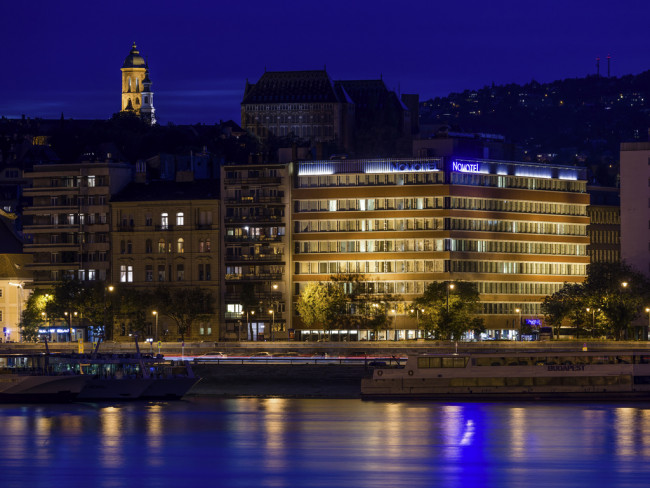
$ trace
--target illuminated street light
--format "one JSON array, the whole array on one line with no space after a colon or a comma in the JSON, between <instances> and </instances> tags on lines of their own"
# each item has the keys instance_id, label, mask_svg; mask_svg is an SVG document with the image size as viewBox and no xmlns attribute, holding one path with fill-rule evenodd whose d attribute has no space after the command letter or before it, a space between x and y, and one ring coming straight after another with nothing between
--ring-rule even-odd
<instances>
[{"instance_id":1,"label":"illuminated street light","mask_svg":"<svg viewBox=\"0 0 650 488\"><path fill-rule=\"evenodd\" d=\"M446 304L447 314L449 311L449 298L450 290L452 290L456 287L455 286L453 283L449 283L447 287L447 297Z\"/></svg>"},{"instance_id":2,"label":"illuminated street light","mask_svg":"<svg viewBox=\"0 0 650 488\"><path fill-rule=\"evenodd\" d=\"M155 340L158 341L158 313L155 309L152 313L155 317Z\"/></svg>"}]
</instances>

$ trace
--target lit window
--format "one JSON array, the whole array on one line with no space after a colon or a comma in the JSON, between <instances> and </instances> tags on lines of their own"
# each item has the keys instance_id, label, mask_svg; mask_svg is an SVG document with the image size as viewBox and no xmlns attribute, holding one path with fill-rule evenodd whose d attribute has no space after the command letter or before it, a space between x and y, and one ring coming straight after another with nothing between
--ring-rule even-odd
<instances>
[{"instance_id":1,"label":"lit window","mask_svg":"<svg viewBox=\"0 0 650 488\"><path fill-rule=\"evenodd\" d=\"M121 265L120 268L120 282L133 282L133 266L129 265Z\"/></svg>"},{"instance_id":2,"label":"lit window","mask_svg":"<svg viewBox=\"0 0 650 488\"><path fill-rule=\"evenodd\" d=\"M160 239L158 242L158 252L160 253L164 253L165 251L165 241L164 239Z\"/></svg>"},{"instance_id":3,"label":"lit window","mask_svg":"<svg viewBox=\"0 0 650 488\"><path fill-rule=\"evenodd\" d=\"M181 226L185 225L184 224L184 213L182 212L178 212L176 215L176 225Z\"/></svg>"},{"instance_id":4,"label":"lit window","mask_svg":"<svg viewBox=\"0 0 650 488\"><path fill-rule=\"evenodd\" d=\"M161 230L167 230L169 226L169 220L168 213L162 213L161 216Z\"/></svg>"},{"instance_id":5,"label":"lit window","mask_svg":"<svg viewBox=\"0 0 650 488\"><path fill-rule=\"evenodd\" d=\"M177 241L177 252L180 253L184 253L184 240L183 238L179 238Z\"/></svg>"}]
</instances>

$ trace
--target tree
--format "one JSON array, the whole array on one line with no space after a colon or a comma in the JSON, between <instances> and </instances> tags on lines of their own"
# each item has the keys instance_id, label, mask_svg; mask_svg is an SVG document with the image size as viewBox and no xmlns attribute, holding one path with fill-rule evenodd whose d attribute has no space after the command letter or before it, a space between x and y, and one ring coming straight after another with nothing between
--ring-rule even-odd
<instances>
[{"instance_id":1,"label":"tree","mask_svg":"<svg viewBox=\"0 0 650 488\"><path fill-rule=\"evenodd\" d=\"M34 291L30 296L27 301L25 308L22 313L19 326L23 341L32 342L38 341L39 333L39 328L45 325L46 321L45 308L48 301L51 295L44 290L39 290Z\"/></svg>"},{"instance_id":2,"label":"tree","mask_svg":"<svg viewBox=\"0 0 650 488\"><path fill-rule=\"evenodd\" d=\"M472 330L478 333L484 330L483 320L477 316L479 304L479 294L476 284L468 282L434 282L429 284L422 295L413 302L412 308L425 311L420 313L420 320L425 331L435 334L436 338L458 341L466 331Z\"/></svg>"},{"instance_id":3,"label":"tree","mask_svg":"<svg viewBox=\"0 0 650 488\"><path fill-rule=\"evenodd\" d=\"M152 325L151 316L148 311L152 306L153 297L148 291L127 287L122 287L115 290L114 294L110 295L109 300L110 306L107 314L110 324L111 333L114 318L124 324L124 328L143 337L150 334Z\"/></svg>"},{"instance_id":4,"label":"tree","mask_svg":"<svg viewBox=\"0 0 650 488\"><path fill-rule=\"evenodd\" d=\"M630 325L643 309L649 295L650 287L646 278L624 263L605 263L603 264L593 264L588 267L586 280L579 284L569 284L565 283L564 287L545 299L542 305L542 310L548 323L556 328L558 332L563 321L568 319L579 330L591 322L591 334L603 332L612 336L619 340L626 336Z\"/></svg>"},{"instance_id":5,"label":"tree","mask_svg":"<svg viewBox=\"0 0 650 488\"><path fill-rule=\"evenodd\" d=\"M193 287L171 288L162 286L157 288L153 295L153 305L158 309L160 313L172 319L176 324L181 341L185 341L185 334L191 335L192 325L198 320L211 318L214 313L214 298L208 289Z\"/></svg>"},{"instance_id":6,"label":"tree","mask_svg":"<svg viewBox=\"0 0 650 488\"><path fill-rule=\"evenodd\" d=\"M326 330L332 330L337 322L337 316L340 316L345 310L345 298L341 287L331 283L313 282L309 282L301 294L296 305L296 309L304 324L308 327L315 325L320 325Z\"/></svg>"}]
</instances>

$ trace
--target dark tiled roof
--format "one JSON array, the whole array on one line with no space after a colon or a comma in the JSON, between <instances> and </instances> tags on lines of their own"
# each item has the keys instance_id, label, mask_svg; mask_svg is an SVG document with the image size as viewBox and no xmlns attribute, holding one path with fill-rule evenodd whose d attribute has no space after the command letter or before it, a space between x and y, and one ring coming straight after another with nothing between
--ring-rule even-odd
<instances>
[{"instance_id":1,"label":"dark tiled roof","mask_svg":"<svg viewBox=\"0 0 650 488\"><path fill-rule=\"evenodd\" d=\"M13 222L5 217L0 216L0 254L19 254L23 252L22 247L22 243L20 239L13 230Z\"/></svg>"},{"instance_id":2,"label":"dark tiled roof","mask_svg":"<svg viewBox=\"0 0 650 488\"><path fill-rule=\"evenodd\" d=\"M322 70L312 71L295 71L265 72L257 83L247 85L242 104L261 103L298 103L302 102L317 103L332 103L340 101L338 97L333 84L326 71Z\"/></svg>"},{"instance_id":3,"label":"dark tiled roof","mask_svg":"<svg viewBox=\"0 0 650 488\"><path fill-rule=\"evenodd\" d=\"M219 199L219 181L215 180L199 180L191 182L159 181L155 181L147 183L130 183L119 193L110 199L113 202L160 201L175 200L188 200Z\"/></svg>"}]
</instances>

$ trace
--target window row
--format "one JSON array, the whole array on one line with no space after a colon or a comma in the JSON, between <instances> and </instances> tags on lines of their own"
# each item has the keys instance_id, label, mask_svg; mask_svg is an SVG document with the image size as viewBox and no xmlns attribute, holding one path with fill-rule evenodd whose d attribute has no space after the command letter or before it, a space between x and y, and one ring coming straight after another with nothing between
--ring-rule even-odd
<instances>
[{"instance_id":1,"label":"window row","mask_svg":"<svg viewBox=\"0 0 650 488\"><path fill-rule=\"evenodd\" d=\"M91 213L87 214L81 213L70 213L68 214L54 214L50 215L50 224L55 226L58 225L82 225L107 224L107 213Z\"/></svg>"},{"instance_id":2,"label":"window row","mask_svg":"<svg viewBox=\"0 0 650 488\"><path fill-rule=\"evenodd\" d=\"M444 172L438 171L433 172L393 173L371 174L322 175L318 176L300 176L297 180L297 188L334 187L357 186L409 185L416 184L444 184Z\"/></svg>"},{"instance_id":3,"label":"window row","mask_svg":"<svg viewBox=\"0 0 650 488\"><path fill-rule=\"evenodd\" d=\"M571 204L542 202L536 201L512 200L491 199L483 198L473 198L451 197L451 209L479 210L528 213L550 214L553 215L564 215L583 216L587 215L587 206Z\"/></svg>"},{"instance_id":4,"label":"window row","mask_svg":"<svg viewBox=\"0 0 650 488\"><path fill-rule=\"evenodd\" d=\"M449 230L483 231L488 232L526 233L535 234L587 236L586 224L571 224L540 222L496 220L474 219L462 219L452 218L450 219L445 219L445 228Z\"/></svg>"},{"instance_id":5,"label":"window row","mask_svg":"<svg viewBox=\"0 0 650 488\"><path fill-rule=\"evenodd\" d=\"M620 244L620 229L617 231L600 231L590 230L589 234L590 236L590 240L592 244Z\"/></svg>"},{"instance_id":6,"label":"window row","mask_svg":"<svg viewBox=\"0 0 650 488\"><path fill-rule=\"evenodd\" d=\"M394 294L411 295L419 295L423 294L426 287L430 282L428 281L409 281L402 280L398 281L383 281L379 282L367 281L356 284L357 290L359 294L380 295ZM295 283L294 293L299 296L308 284L308 282ZM403 304L402 310L406 310L411 304Z\"/></svg>"},{"instance_id":7,"label":"window row","mask_svg":"<svg viewBox=\"0 0 650 488\"><path fill-rule=\"evenodd\" d=\"M440 251L444 250L444 239L393 239L391 240L357 240L343 241L339 240L323 241L294 241L295 254L308 253L344 253L367 252L411 252L434 251Z\"/></svg>"},{"instance_id":8,"label":"window row","mask_svg":"<svg viewBox=\"0 0 650 488\"><path fill-rule=\"evenodd\" d=\"M479 294L500 294L523 295L543 295L548 296L560 290L565 285L561 283L527 282L482 282L476 282Z\"/></svg>"},{"instance_id":9,"label":"window row","mask_svg":"<svg viewBox=\"0 0 650 488\"><path fill-rule=\"evenodd\" d=\"M616 208L611 210L597 210L592 207L589 211L590 220L591 224L601 224L620 225L620 209ZM650 206L650 200L649 202L649 208Z\"/></svg>"},{"instance_id":10,"label":"window row","mask_svg":"<svg viewBox=\"0 0 650 488\"><path fill-rule=\"evenodd\" d=\"M562 275L581 276L586 275L586 264L552 263L518 262L490 261L451 261L450 268L451 272L468 273L487 273L510 274Z\"/></svg>"},{"instance_id":11,"label":"window row","mask_svg":"<svg viewBox=\"0 0 650 488\"><path fill-rule=\"evenodd\" d=\"M451 174L451 184L491 187L510 188L517 188L533 190L542 190L586 193L586 181L571 180L504 175L481 174L455 173Z\"/></svg>"},{"instance_id":12,"label":"window row","mask_svg":"<svg viewBox=\"0 0 650 488\"><path fill-rule=\"evenodd\" d=\"M150 264L145 265L144 272L143 281L148 282L185 281L185 263L180 263L175 265L167 264L160 264L156 265ZM212 281L211 263L198 263L196 278L199 281ZM134 267L131 265L120 265L120 282L130 283L135 281L134 272Z\"/></svg>"},{"instance_id":13,"label":"window row","mask_svg":"<svg viewBox=\"0 0 650 488\"><path fill-rule=\"evenodd\" d=\"M294 208L296 212L349 211L399 210L441 209L444 205L444 201L443 197L417 197L413 198L382 198L360 199L347 199L299 200L294 202Z\"/></svg>"},{"instance_id":14,"label":"window row","mask_svg":"<svg viewBox=\"0 0 650 488\"><path fill-rule=\"evenodd\" d=\"M294 271L296 275L301 274L326 274L351 273L423 273L444 272L444 260L383 260L381 261L336 261L314 262L298 262L294 263Z\"/></svg>"},{"instance_id":15,"label":"window row","mask_svg":"<svg viewBox=\"0 0 650 488\"><path fill-rule=\"evenodd\" d=\"M527 254L550 255L586 256L586 244L549 243L545 242L498 241L470 240L450 239L450 251L469 252L515 253Z\"/></svg>"},{"instance_id":16,"label":"window row","mask_svg":"<svg viewBox=\"0 0 650 488\"><path fill-rule=\"evenodd\" d=\"M399 231L422 230L435 230L443 228L443 219L439 218L403 218L399 219L366 219L344 220L325 220L303 221L295 221L295 233L314 232L346 232Z\"/></svg>"},{"instance_id":17,"label":"window row","mask_svg":"<svg viewBox=\"0 0 650 488\"><path fill-rule=\"evenodd\" d=\"M481 309L481 313L486 314L501 314L517 316L513 322L513 328L519 328L518 320L522 317L532 315L541 315L541 303L514 303L492 302L480 302Z\"/></svg>"}]
</instances>

